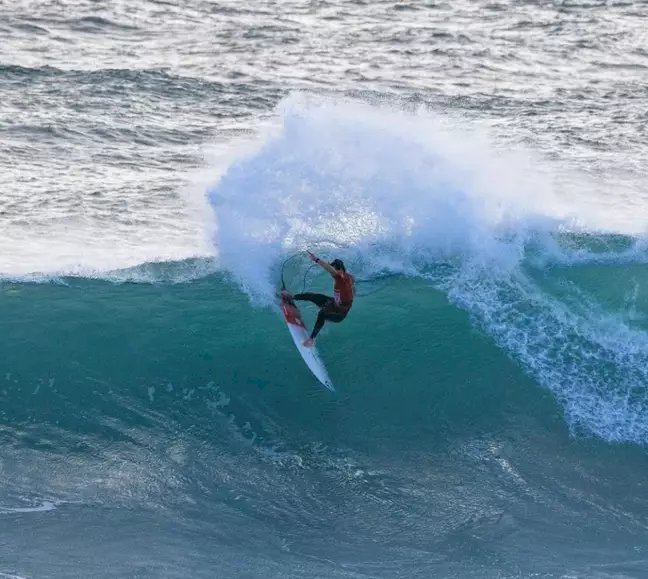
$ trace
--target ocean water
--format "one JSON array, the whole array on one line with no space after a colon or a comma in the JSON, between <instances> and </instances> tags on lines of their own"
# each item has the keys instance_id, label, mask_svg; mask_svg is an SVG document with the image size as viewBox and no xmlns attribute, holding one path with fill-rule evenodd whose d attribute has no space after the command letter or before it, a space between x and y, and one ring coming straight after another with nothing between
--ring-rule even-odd
<instances>
[{"instance_id":1,"label":"ocean water","mask_svg":"<svg viewBox=\"0 0 648 579\"><path fill-rule=\"evenodd\" d=\"M648 577L648 147L646 102L648 6L641 1L275 1L140 0L117 2L14 0L0 6L0 578L293 578L620 579ZM318 384L298 356L275 304L282 269L290 290L330 291L330 281L299 253L307 249L344 260L358 280L356 304L344 324L326 325L317 343L337 390L331 394ZM311 325L316 312L305 304L304 316Z\"/></svg>"}]
</instances>

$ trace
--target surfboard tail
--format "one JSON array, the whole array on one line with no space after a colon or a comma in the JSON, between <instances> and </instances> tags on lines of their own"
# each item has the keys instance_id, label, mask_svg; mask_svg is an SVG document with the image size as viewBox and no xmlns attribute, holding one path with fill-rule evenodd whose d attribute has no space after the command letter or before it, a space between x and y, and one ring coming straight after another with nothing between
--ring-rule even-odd
<instances>
[{"instance_id":1,"label":"surfboard tail","mask_svg":"<svg viewBox=\"0 0 648 579\"><path fill-rule=\"evenodd\" d=\"M331 391L336 391L332 382L315 346L309 347L304 347L303 342L309 337L309 333L303 321L300 311L293 301L288 301L282 298L282 311L289 330L299 353L309 369L322 385Z\"/></svg>"}]
</instances>

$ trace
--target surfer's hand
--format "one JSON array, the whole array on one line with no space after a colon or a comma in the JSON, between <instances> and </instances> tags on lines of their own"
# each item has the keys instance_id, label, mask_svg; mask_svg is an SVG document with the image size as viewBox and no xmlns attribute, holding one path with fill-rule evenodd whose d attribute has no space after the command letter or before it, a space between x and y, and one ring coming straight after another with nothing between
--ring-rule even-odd
<instances>
[{"instance_id":1,"label":"surfer's hand","mask_svg":"<svg viewBox=\"0 0 648 579\"><path fill-rule=\"evenodd\" d=\"M316 263L319 262L319 258L316 256L311 252L307 250L306 252L311 260Z\"/></svg>"}]
</instances>

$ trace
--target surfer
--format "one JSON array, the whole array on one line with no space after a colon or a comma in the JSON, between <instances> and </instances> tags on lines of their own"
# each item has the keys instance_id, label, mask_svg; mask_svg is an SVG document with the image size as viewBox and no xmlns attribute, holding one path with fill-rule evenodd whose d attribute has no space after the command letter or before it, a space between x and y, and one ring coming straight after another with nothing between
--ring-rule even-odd
<instances>
[{"instance_id":1,"label":"surfer","mask_svg":"<svg viewBox=\"0 0 648 579\"><path fill-rule=\"evenodd\" d=\"M344 320L351 308L354 296L354 279L352 275L346 272L345 266L342 260L336 259L329 263L321 259L307 250L308 257L330 274L334 279L334 297L316 293L300 293L293 296L284 290L281 294L287 299L293 299L299 301L310 301L320 308L311 336L302 343L306 347L312 347L315 339L326 321L338 323Z\"/></svg>"}]
</instances>

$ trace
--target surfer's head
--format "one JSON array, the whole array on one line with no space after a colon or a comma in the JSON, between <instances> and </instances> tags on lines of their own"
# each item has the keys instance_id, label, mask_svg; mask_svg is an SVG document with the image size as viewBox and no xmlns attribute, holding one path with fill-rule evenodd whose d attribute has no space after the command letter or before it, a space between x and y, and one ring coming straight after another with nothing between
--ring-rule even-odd
<instances>
[{"instance_id":1,"label":"surfer's head","mask_svg":"<svg viewBox=\"0 0 648 579\"><path fill-rule=\"evenodd\" d=\"M338 259L336 259L332 261L330 265L337 270L340 271L346 272L345 266L342 260Z\"/></svg>"}]
</instances>

